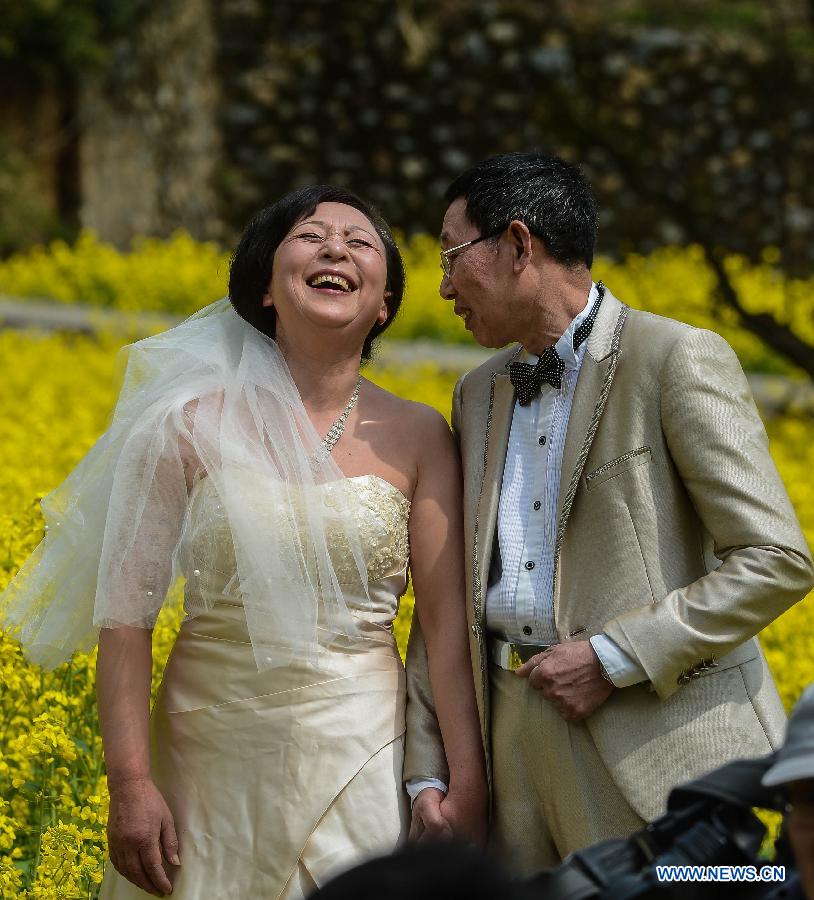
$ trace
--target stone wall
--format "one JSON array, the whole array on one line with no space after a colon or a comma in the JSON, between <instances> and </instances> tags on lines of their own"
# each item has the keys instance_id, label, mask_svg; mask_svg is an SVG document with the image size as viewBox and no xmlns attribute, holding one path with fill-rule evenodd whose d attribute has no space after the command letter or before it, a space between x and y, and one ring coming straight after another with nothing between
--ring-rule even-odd
<instances>
[{"instance_id":1,"label":"stone wall","mask_svg":"<svg viewBox=\"0 0 814 900\"><path fill-rule=\"evenodd\" d=\"M779 31L764 37L661 27L624 17L623 0L612 0L618 16L596 14L597 4L529 3L525 0L366 0L351 7L338 0L163 0L141 0L133 27L115 41L107 69L82 79L78 89L80 222L121 246L137 234L165 235L182 226L196 236L231 242L253 212L295 186L324 180L349 186L375 202L395 225L407 232L438 232L445 186L465 165L495 152L531 148L553 151L582 164L595 185L601 208L600 249L609 254L648 249L663 243L702 240L757 257L766 245L781 246L783 266L807 274L814 259L814 134L812 48L791 51Z\"/></svg>"},{"instance_id":2,"label":"stone wall","mask_svg":"<svg viewBox=\"0 0 814 900\"><path fill-rule=\"evenodd\" d=\"M63 148L63 110L59 93L53 89L33 88L0 80L0 95L4 98L0 105L0 254L11 250L21 242L38 241L43 234L57 233L60 208L60 161Z\"/></svg>"},{"instance_id":3,"label":"stone wall","mask_svg":"<svg viewBox=\"0 0 814 900\"><path fill-rule=\"evenodd\" d=\"M437 231L443 207L442 192L449 180L467 164L492 153L525 148L548 149L582 163L595 184L602 208L601 247L607 252L650 248L661 243L704 238L756 256L765 245L782 245L787 265L808 268L814 251L814 180L809 177L814 153L814 83L810 54L791 55L781 47L723 35L708 37L639 25L576 24L556 12L557 5L502 0L489 3L375 0L349 7L335 0L312 3L264 3L257 0L225 0L217 5L224 165L220 196L226 222L238 227L253 210L300 183L326 180L348 185L374 200L401 229Z\"/></svg>"},{"instance_id":4,"label":"stone wall","mask_svg":"<svg viewBox=\"0 0 814 900\"><path fill-rule=\"evenodd\" d=\"M133 33L121 39L114 48L114 60L106 72L85 80L80 89L81 143L80 147L81 223L119 246L127 245L133 236L141 234L165 235L182 226L199 238L218 238L222 232L216 192L216 172L220 157L220 137L216 117L219 93L215 72L216 39L208 0L167 0L154 4Z\"/></svg>"}]
</instances>

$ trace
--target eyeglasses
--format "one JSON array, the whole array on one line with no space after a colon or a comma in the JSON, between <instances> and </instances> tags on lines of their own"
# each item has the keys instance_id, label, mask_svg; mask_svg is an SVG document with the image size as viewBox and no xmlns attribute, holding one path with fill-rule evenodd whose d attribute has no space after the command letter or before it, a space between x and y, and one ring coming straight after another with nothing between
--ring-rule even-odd
<instances>
[{"instance_id":1,"label":"eyeglasses","mask_svg":"<svg viewBox=\"0 0 814 900\"><path fill-rule=\"evenodd\" d=\"M498 229L456 246L440 252L440 264L444 275L447 279L451 276L452 264L452 260L460 253L464 250L480 242L498 235L504 230L504 226Z\"/></svg>"}]
</instances>

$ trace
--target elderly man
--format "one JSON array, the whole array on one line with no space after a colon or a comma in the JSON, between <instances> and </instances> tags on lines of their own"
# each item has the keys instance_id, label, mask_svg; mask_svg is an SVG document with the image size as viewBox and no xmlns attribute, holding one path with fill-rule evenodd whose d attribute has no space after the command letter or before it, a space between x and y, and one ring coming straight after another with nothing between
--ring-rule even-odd
<instances>
[{"instance_id":1,"label":"elderly man","mask_svg":"<svg viewBox=\"0 0 814 900\"><path fill-rule=\"evenodd\" d=\"M746 379L731 348L717 334L629 308L591 276L597 218L591 191L578 169L557 158L518 152L485 160L460 176L449 188L442 234L442 293L481 346L506 348L458 381L452 416L463 460L471 652L492 790L492 847L520 873L554 865L574 849L633 832L663 811L670 788L737 757L765 755L782 742L783 709L755 634L812 588L811 556L775 466ZM429 700L413 653L405 776L415 792L424 777L443 774L430 744ZM441 784L421 790L414 805L414 821L436 830Z\"/></svg>"}]
</instances>

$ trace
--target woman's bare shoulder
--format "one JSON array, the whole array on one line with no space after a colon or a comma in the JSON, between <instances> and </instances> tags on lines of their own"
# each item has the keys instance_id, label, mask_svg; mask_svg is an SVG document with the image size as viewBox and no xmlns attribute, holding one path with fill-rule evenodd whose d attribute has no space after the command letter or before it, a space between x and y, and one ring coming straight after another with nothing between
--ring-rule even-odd
<instances>
[{"instance_id":1,"label":"woman's bare shoulder","mask_svg":"<svg viewBox=\"0 0 814 900\"><path fill-rule=\"evenodd\" d=\"M214 407L221 410L224 400L224 389L216 389L205 393L203 393L190 399L183 403L182 411L185 420L190 424L194 424L196 413L201 405L208 410Z\"/></svg>"},{"instance_id":2,"label":"woman's bare shoulder","mask_svg":"<svg viewBox=\"0 0 814 900\"><path fill-rule=\"evenodd\" d=\"M449 425L443 415L430 405L394 394L372 383L374 402L382 414L382 418L392 424L397 426L399 431L403 430L413 433L418 431L419 436L426 436L427 433L438 434L449 432Z\"/></svg>"}]
</instances>

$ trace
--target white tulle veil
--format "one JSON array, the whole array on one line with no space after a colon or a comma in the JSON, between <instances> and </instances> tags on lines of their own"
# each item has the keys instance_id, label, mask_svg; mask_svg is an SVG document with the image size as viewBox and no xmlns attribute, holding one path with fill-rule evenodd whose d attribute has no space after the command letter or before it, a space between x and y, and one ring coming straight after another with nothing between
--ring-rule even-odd
<instances>
[{"instance_id":1,"label":"white tulle veil","mask_svg":"<svg viewBox=\"0 0 814 900\"><path fill-rule=\"evenodd\" d=\"M100 627L132 626L152 628L169 589L185 571L184 548L190 540L189 496L200 478L209 478L221 504L235 550L237 593L242 602L258 669L286 663L293 657L316 660L319 649L339 636L358 634L347 603L348 577L340 585L329 550L339 542L355 563L354 595L366 592L365 564L360 538L341 491L332 493L329 507L319 486L344 478L311 424L278 346L238 316L227 298L208 306L175 328L125 347L128 368L110 426L66 480L41 502L47 528L46 536L0 597L0 622L22 643L29 658L48 668L67 660L75 650L92 650ZM211 599L197 597L198 608L205 608Z\"/></svg>"}]
</instances>

